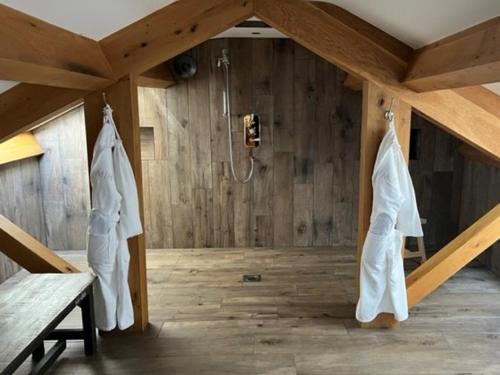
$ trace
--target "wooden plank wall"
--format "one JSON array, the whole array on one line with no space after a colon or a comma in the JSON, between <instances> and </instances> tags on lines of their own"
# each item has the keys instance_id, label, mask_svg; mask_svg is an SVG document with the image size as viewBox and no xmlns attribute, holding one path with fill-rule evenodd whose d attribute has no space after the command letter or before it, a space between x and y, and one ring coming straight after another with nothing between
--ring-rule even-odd
<instances>
[{"instance_id":1,"label":"wooden plank wall","mask_svg":"<svg viewBox=\"0 0 500 375\"><path fill-rule=\"evenodd\" d=\"M412 114L412 138L416 138L415 149L417 159L410 157L409 166L415 189L419 212L422 217L427 219L427 223L423 226L425 243L428 250L438 250L456 236L459 232L459 220L462 182L463 159L458 150L460 142L455 138L416 114Z\"/></svg>"},{"instance_id":2,"label":"wooden plank wall","mask_svg":"<svg viewBox=\"0 0 500 375\"><path fill-rule=\"evenodd\" d=\"M146 215L146 239L148 248L233 247L248 246L327 246L337 244L353 245L356 231L356 210L361 96L343 87L344 72L289 40L255 39L219 39L206 42L189 52L197 60L199 72L195 77L167 89L140 89L141 126L149 128L143 131L143 166ZM241 176L248 171L247 154L242 145L242 116L256 111L262 118L262 146L255 151L255 174L251 183L244 185L234 182L230 173L227 126L222 114L223 73L215 65L223 47L230 52L233 120L233 141L236 169ZM149 138L153 127L154 141Z\"/></svg>"},{"instance_id":3,"label":"wooden plank wall","mask_svg":"<svg viewBox=\"0 0 500 375\"><path fill-rule=\"evenodd\" d=\"M461 230L466 228L500 202L500 168L479 162L466 159L464 164L463 175L463 188L461 198L459 225ZM480 256L479 260L495 273L500 276L500 243L496 243L487 251Z\"/></svg>"},{"instance_id":4,"label":"wooden plank wall","mask_svg":"<svg viewBox=\"0 0 500 375\"><path fill-rule=\"evenodd\" d=\"M143 128L143 175L147 248L171 248L259 246L263 247L353 245L356 237L361 95L343 87L344 73L335 67L289 40L257 39L216 39L207 42L190 51L199 63L199 71L196 77L168 89L140 89L140 121ZM81 108L68 113L37 129L35 133L45 150L44 157L0 166L0 212L47 245L56 249L84 249L89 197L83 114ZM498 191L498 176L483 167L465 163L457 151L458 141L415 114L411 126L418 131L417 160L409 160L421 215L429 220L424 229L429 249L437 249L456 235L459 228L467 225L488 209L479 188L487 183L491 191ZM243 114L255 112L262 117L263 144L256 152L255 177L250 185L234 184L230 173L226 124L222 114L223 75L215 63L223 48L229 48L231 61L234 126L233 131L237 169L242 175L248 166L242 146L241 122ZM10 261L0 260L0 280L16 270Z\"/></svg>"},{"instance_id":5,"label":"wooden plank wall","mask_svg":"<svg viewBox=\"0 0 500 375\"><path fill-rule=\"evenodd\" d=\"M46 239L45 232L45 223L42 204L40 180L40 170L37 158L31 158L20 161L10 163L0 166L0 213L34 237L40 241L45 243ZM20 269L19 266L1 253L0 254L0 282L2 282Z\"/></svg>"},{"instance_id":6,"label":"wooden plank wall","mask_svg":"<svg viewBox=\"0 0 500 375\"><path fill-rule=\"evenodd\" d=\"M10 163L0 166L0 213L47 246L55 250L81 250L86 248L86 231L89 209L89 191L85 137L85 130L82 107L79 107L53 120L33 132L44 150L43 156ZM19 269L17 265L0 253L0 282L9 277Z\"/></svg>"},{"instance_id":7,"label":"wooden plank wall","mask_svg":"<svg viewBox=\"0 0 500 375\"><path fill-rule=\"evenodd\" d=\"M44 150L44 154L40 159L40 184L46 235L46 246L54 250L81 250L86 248L86 231L90 206L88 174L83 107L80 106L34 131L35 136Z\"/></svg>"}]
</instances>

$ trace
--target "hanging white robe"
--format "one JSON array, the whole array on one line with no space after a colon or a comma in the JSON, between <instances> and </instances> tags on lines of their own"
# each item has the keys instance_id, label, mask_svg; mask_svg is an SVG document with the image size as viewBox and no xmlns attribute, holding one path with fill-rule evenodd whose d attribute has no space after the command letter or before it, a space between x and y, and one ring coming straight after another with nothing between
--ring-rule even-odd
<instances>
[{"instance_id":1,"label":"hanging white robe","mask_svg":"<svg viewBox=\"0 0 500 375\"><path fill-rule=\"evenodd\" d=\"M357 320L361 322L370 322L380 313L385 312L394 314L396 320L401 321L408 319L408 309L403 261L401 252L402 242L402 236L409 236L418 237L423 235L413 186L406 162L402 153L392 121L390 121L388 130L380 145L377 156L372 177L373 193L373 207L370 219L370 226L365 240L361 259L360 280L360 297L357 305L356 314Z\"/></svg>"},{"instance_id":2,"label":"hanging white robe","mask_svg":"<svg viewBox=\"0 0 500 375\"><path fill-rule=\"evenodd\" d=\"M88 262L98 279L94 296L96 325L101 330L108 331L117 327L122 330L131 326L134 321L133 309L128 282L129 254L127 239L143 232L140 220L137 189L132 169L113 120L111 108L107 105L104 109L103 127L98 136L94 149L90 175L90 179L92 187L92 208L89 220L88 239Z\"/></svg>"}]
</instances>

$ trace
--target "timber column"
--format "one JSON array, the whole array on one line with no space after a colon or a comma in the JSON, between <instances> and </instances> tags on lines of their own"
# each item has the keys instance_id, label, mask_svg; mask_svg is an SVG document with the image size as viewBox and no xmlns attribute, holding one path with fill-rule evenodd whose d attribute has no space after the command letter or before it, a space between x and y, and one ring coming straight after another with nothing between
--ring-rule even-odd
<instances>
[{"instance_id":1,"label":"timber column","mask_svg":"<svg viewBox=\"0 0 500 375\"><path fill-rule=\"evenodd\" d=\"M144 214L141 159L137 79L136 76L130 76L105 89L106 99L113 109L113 116L134 173L137 187L141 220L144 224ZM138 332L144 331L148 323L148 311L147 288L145 242L144 233L128 240L130 255L129 282L130 289L134 311L135 321L130 330ZM104 102L102 92L95 92L84 98L87 146L89 166L92 160L93 148L99 132L102 127Z\"/></svg>"},{"instance_id":2,"label":"timber column","mask_svg":"<svg viewBox=\"0 0 500 375\"><path fill-rule=\"evenodd\" d=\"M359 297L359 280L360 264L364 240L368 231L373 200L372 177L375 162L379 146L387 130L387 123L384 117L385 111L392 105L391 109L394 114L394 124L404 156L408 161L411 120L411 106L395 97L387 91L369 81L364 81L363 88L362 123L361 127L359 193L358 217L357 255L356 260L357 266L356 275L358 295ZM379 314L371 323L362 323L361 326L365 328L391 328L400 325L394 319L393 314Z\"/></svg>"}]
</instances>

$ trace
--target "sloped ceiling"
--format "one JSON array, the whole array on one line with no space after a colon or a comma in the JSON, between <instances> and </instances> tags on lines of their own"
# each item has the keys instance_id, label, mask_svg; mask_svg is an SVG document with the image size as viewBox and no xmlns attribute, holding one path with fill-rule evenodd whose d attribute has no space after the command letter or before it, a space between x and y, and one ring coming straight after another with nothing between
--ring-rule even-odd
<instances>
[{"instance_id":1,"label":"sloped ceiling","mask_svg":"<svg viewBox=\"0 0 500 375\"><path fill-rule=\"evenodd\" d=\"M418 48L486 20L500 15L500 0L369 0L328 0L328 2L338 5L362 18L413 47ZM79 34L98 40L157 10L173 2L173 0L98 0L74 1L62 0L0 0L4 4ZM233 28L220 35L226 37L276 37L283 36L274 30L238 29ZM0 93L11 87L12 83L0 81ZM488 87L500 94L500 84ZM260 35L252 34L259 31Z\"/></svg>"}]
</instances>

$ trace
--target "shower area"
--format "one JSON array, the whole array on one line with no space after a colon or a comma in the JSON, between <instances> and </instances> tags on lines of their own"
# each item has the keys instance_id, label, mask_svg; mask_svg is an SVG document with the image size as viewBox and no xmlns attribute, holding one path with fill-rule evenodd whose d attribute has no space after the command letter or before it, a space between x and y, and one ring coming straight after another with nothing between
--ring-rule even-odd
<instances>
[{"instance_id":1,"label":"shower area","mask_svg":"<svg viewBox=\"0 0 500 375\"><path fill-rule=\"evenodd\" d=\"M359 133L361 117L361 93L344 87L345 73L334 66L288 39L222 39L208 40L172 61L172 70L177 72L177 83L168 89L141 88L139 94L146 238L146 248L157 248L318 247L355 244L358 174Z\"/></svg>"}]
</instances>

